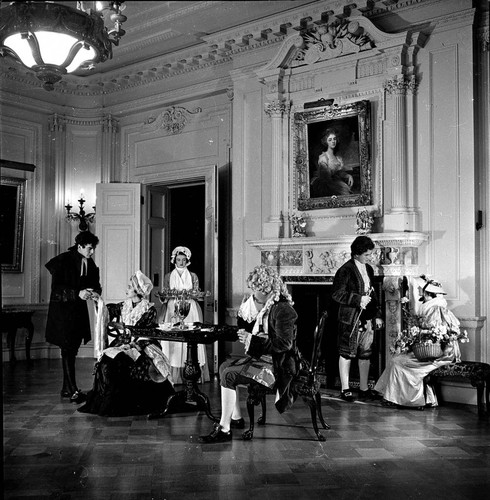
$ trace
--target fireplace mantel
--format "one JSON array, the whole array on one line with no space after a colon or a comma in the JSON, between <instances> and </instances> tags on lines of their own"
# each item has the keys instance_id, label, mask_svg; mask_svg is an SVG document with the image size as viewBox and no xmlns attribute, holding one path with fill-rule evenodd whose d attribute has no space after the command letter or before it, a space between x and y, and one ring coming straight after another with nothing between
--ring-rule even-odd
<instances>
[{"instance_id":1,"label":"fireplace mantel","mask_svg":"<svg viewBox=\"0 0 490 500\"><path fill-rule=\"evenodd\" d=\"M261 251L261 262L279 269L281 276L297 277L299 281L320 281L324 278L332 277L340 266L350 259L350 245L356 236L348 235L343 235L332 237L303 237L276 239L265 239L247 242ZM371 263L377 275L387 277L417 276L425 271L425 254L428 235L420 232L388 232L368 234L375 244Z\"/></svg>"},{"instance_id":2,"label":"fireplace mantel","mask_svg":"<svg viewBox=\"0 0 490 500\"><path fill-rule=\"evenodd\" d=\"M302 237L248 241L248 243L261 250L261 262L277 268L288 285L300 283L331 283L338 268L351 258L350 245L356 236L343 235L330 238L322 237ZM425 272L426 262L425 256L427 247L428 235L420 232L386 232L368 234L375 244L371 262L376 274L383 279L385 314L386 355L387 357L390 338L396 336L401 327L401 291L402 277L417 276Z\"/></svg>"}]
</instances>

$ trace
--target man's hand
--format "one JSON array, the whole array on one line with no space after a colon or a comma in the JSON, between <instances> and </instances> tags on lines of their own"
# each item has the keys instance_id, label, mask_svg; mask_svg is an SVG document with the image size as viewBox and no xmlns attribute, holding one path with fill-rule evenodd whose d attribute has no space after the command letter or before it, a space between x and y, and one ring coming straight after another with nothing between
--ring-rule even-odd
<instances>
[{"instance_id":1,"label":"man's hand","mask_svg":"<svg viewBox=\"0 0 490 500\"><path fill-rule=\"evenodd\" d=\"M87 300L91 298L92 296L92 291L88 289L84 289L79 292L79 297L83 300Z\"/></svg>"},{"instance_id":2,"label":"man's hand","mask_svg":"<svg viewBox=\"0 0 490 500\"><path fill-rule=\"evenodd\" d=\"M369 296L362 296L361 298L360 307L364 310L371 301L371 297Z\"/></svg>"},{"instance_id":3,"label":"man's hand","mask_svg":"<svg viewBox=\"0 0 490 500\"><path fill-rule=\"evenodd\" d=\"M240 329L237 333L239 338L239 341L244 344L246 344L248 340L248 339L251 335L250 333L245 331L244 329Z\"/></svg>"},{"instance_id":4,"label":"man's hand","mask_svg":"<svg viewBox=\"0 0 490 500\"><path fill-rule=\"evenodd\" d=\"M377 329L381 329L383 327L384 323L382 319L380 318L376 318L375 322L376 328Z\"/></svg>"}]
</instances>

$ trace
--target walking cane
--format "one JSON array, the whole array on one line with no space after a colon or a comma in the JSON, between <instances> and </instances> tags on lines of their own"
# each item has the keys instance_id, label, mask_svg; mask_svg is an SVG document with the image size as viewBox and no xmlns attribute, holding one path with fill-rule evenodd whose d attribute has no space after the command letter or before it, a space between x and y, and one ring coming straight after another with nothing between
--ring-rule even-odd
<instances>
[{"instance_id":1,"label":"walking cane","mask_svg":"<svg viewBox=\"0 0 490 500\"><path fill-rule=\"evenodd\" d=\"M353 335L357 328L360 320L360 317L362 313L365 308L361 307L351 332L350 334L350 338ZM368 296L372 293L372 291L375 289L371 286L368 291L363 295Z\"/></svg>"}]
</instances>

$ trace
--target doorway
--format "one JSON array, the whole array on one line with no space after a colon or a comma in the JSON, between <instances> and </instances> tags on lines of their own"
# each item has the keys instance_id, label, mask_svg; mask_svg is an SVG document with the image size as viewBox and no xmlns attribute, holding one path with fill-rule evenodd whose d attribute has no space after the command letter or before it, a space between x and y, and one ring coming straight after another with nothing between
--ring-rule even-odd
<instances>
[{"instance_id":1,"label":"doorway","mask_svg":"<svg viewBox=\"0 0 490 500\"><path fill-rule=\"evenodd\" d=\"M172 250L177 246L187 246L191 251L192 255L189 269L198 276L201 289L204 282L205 256L205 182L195 182L183 184L148 186L147 222L148 252L148 264L149 272L155 287L161 288L164 275L172 270L173 266L170 261Z\"/></svg>"},{"instance_id":2,"label":"doorway","mask_svg":"<svg viewBox=\"0 0 490 500\"><path fill-rule=\"evenodd\" d=\"M177 246L184 246L189 248L192 252L190 270L198 275L201 289L204 281L205 236L204 231L205 205L205 187L203 182L198 184L178 186L169 186L169 234L168 251L167 255L170 257L172 250ZM173 269L168 258L168 267Z\"/></svg>"}]
</instances>

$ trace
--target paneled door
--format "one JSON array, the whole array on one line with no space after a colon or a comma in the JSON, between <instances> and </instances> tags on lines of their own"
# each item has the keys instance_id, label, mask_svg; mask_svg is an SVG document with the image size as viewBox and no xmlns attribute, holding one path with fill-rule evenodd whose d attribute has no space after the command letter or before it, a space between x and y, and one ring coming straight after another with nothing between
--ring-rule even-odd
<instances>
[{"instance_id":1,"label":"paneled door","mask_svg":"<svg viewBox=\"0 0 490 500\"><path fill-rule=\"evenodd\" d=\"M218 202L219 198L218 187L218 173L217 164L205 177L206 206L205 215L205 285L204 290L209 290L212 295L205 299L204 317L206 321L217 324L219 316L219 292L218 287L219 281L218 277L219 265L219 222L218 218L219 210ZM218 341L213 344L213 370L214 374L218 374Z\"/></svg>"},{"instance_id":2,"label":"paneled door","mask_svg":"<svg viewBox=\"0 0 490 500\"><path fill-rule=\"evenodd\" d=\"M165 186L151 185L147 187L144 205L144 220L143 225L145 232L145 241L143 245L143 263L146 273L153 283L156 291L161 290L164 275L169 267L169 256L168 247L166 243L168 239L168 219L167 210L168 188ZM155 304L159 310L161 308L160 304L156 303Z\"/></svg>"},{"instance_id":3,"label":"paneled door","mask_svg":"<svg viewBox=\"0 0 490 500\"><path fill-rule=\"evenodd\" d=\"M136 183L101 183L96 186L97 205L96 226L96 233L100 240L99 244L95 252L95 261L99 267L101 276L102 296L106 303L119 302L124 299L129 277L141 266L140 252L141 240L141 185Z\"/></svg>"}]
</instances>

